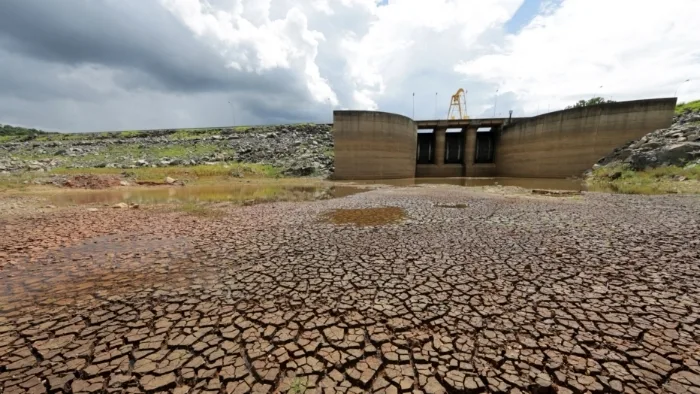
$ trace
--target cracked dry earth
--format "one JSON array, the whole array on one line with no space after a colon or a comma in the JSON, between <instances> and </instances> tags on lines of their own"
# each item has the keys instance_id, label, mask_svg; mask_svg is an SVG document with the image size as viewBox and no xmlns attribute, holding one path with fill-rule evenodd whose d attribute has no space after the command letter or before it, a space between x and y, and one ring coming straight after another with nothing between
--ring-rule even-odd
<instances>
[{"instance_id":1,"label":"cracked dry earth","mask_svg":"<svg viewBox=\"0 0 700 394\"><path fill-rule=\"evenodd\" d=\"M656 197L589 194L574 198L495 196L457 187L383 188L335 200L234 207L212 219L154 209L86 211L84 207L0 219L0 393L41 392L87 393L108 392L236 393L255 392L329 393L340 392L434 393L523 392L556 393L603 392L700 392L700 201L693 197L676 196ZM391 207L391 219L381 224L381 209L363 217L364 208ZM342 221L325 220L341 208Z\"/></svg>"}]
</instances>

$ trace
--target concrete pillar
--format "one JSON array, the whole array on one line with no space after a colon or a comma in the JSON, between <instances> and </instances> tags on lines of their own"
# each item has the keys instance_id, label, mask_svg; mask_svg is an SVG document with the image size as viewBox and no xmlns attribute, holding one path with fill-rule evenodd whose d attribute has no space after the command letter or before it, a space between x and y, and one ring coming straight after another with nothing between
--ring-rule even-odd
<instances>
[{"instance_id":1,"label":"concrete pillar","mask_svg":"<svg viewBox=\"0 0 700 394\"><path fill-rule=\"evenodd\" d=\"M476 133L477 128L472 127L466 128L466 135L464 141L465 144L464 151L463 161L465 169L465 174L470 174L470 167L474 165L475 159Z\"/></svg>"},{"instance_id":2,"label":"concrete pillar","mask_svg":"<svg viewBox=\"0 0 700 394\"><path fill-rule=\"evenodd\" d=\"M435 128L434 132L435 136L435 149L434 164L435 164L440 166L444 164L445 146L445 135L446 129L442 128Z\"/></svg>"}]
</instances>

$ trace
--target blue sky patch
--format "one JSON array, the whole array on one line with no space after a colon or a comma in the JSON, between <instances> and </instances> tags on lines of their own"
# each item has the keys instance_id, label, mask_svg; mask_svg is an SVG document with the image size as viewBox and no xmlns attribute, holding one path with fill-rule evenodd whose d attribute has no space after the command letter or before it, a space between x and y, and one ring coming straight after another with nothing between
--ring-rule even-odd
<instances>
[{"instance_id":1,"label":"blue sky patch","mask_svg":"<svg viewBox=\"0 0 700 394\"><path fill-rule=\"evenodd\" d=\"M539 13L541 5L544 0L525 0L521 5L513 16L505 25L506 32L510 34L515 34L521 30L524 27Z\"/></svg>"}]
</instances>

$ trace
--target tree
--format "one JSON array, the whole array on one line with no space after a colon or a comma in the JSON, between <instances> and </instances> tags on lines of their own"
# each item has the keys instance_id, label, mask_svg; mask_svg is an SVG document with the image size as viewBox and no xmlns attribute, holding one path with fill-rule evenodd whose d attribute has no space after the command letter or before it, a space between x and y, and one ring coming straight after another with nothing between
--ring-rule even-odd
<instances>
[{"instance_id":1,"label":"tree","mask_svg":"<svg viewBox=\"0 0 700 394\"><path fill-rule=\"evenodd\" d=\"M579 100L576 104L572 105L566 107L566 109L579 108L594 105L615 102L612 100L605 100L604 98L600 97L595 97L588 100Z\"/></svg>"},{"instance_id":2,"label":"tree","mask_svg":"<svg viewBox=\"0 0 700 394\"><path fill-rule=\"evenodd\" d=\"M32 136L40 134L47 134L40 130L35 129L31 128L31 129L20 127L13 126L9 125L0 125L0 136L8 136L13 135L22 136L27 135Z\"/></svg>"}]
</instances>

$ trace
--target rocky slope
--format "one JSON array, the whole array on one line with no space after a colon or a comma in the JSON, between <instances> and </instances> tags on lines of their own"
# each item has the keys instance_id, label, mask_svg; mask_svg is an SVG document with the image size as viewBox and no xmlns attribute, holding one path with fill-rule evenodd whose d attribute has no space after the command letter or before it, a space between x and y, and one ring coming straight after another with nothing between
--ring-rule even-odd
<instances>
[{"instance_id":1,"label":"rocky slope","mask_svg":"<svg viewBox=\"0 0 700 394\"><path fill-rule=\"evenodd\" d=\"M304 124L247 128L217 129L132 131L126 132L78 134L59 134L19 137L12 139L0 140L0 172L35 171L47 171L56 167L82 168L99 167L126 168L194 165L227 162L256 163L269 165L279 168L283 174L293 176L326 176L333 172L333 141L330 125Z\"/></svg>"},{"instance_id":2,"label":"rocky slope","mask_svg":"<svg viewBox=\"0 0 700 394\"><path fill-rule=\"evenodd\" d=\"M609 166L622 164L636 171L663 166L695 166L700 165L700 112L687 112L674 117L673 125L666 129L660 129L650 133L638 140L634 141L614 150L611 154L603 158L595 165L594 169L604 166Z\"/></svg>"}]
</instances>

